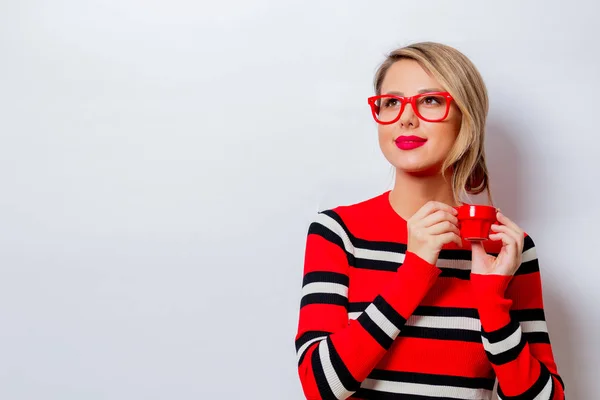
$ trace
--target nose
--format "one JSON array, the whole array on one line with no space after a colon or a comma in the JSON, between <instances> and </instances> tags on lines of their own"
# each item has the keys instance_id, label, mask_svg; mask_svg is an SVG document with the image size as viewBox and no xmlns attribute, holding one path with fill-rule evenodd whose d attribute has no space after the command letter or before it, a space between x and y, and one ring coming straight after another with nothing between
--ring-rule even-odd
<instances>
[{"instance_id":1,"label":"nose","mask_svg":"<svg viewBox=\"0 0 600 400\"><path fill-rule=\"evenodd\" d=\"M418 118L412 105L410 102L407 102L401 115L399 121L400 125L405 126L410 124L411 125L416 126L418 123Z\"/></svg>"}]
</instances>

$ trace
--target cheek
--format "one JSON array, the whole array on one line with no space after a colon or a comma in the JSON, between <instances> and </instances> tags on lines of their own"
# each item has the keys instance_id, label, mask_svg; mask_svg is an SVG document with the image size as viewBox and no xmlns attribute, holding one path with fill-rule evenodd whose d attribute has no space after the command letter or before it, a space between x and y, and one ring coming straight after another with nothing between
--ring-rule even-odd
<instances>
[{"instance_id":1,"label":"cheek","mask_svg":"<svg viewBox=\"0 0 600 400\"><path fill-rule=\"evenodd\" d=\"M455 143L458 131L456 130L454 126L449 124L450 125L442 125L434 127L430 130L430 134L429 136L432 140L432 145L431 150L433 154L436 154L436 157L445 157Z\"/></svg>"},{"instance_id":2,"label":"cheek","mask_svg":"<svg viewBox=\"0 0 600 400\"><path fill-rule=\"evenodd\" d=\"M378 125L378 135L381 141L382 140L389 139L389 140L393 139L393 125Z\"/></svg>"},{"instance_id":3,"label":"cheek","mask_svg":"<svg viewBox=\"0 0 600 400\"><path fill-rule=\"evenodd\" d=\"M379 143L382 147L387 143L392 141L393 137L392 131L389 126L385 125L379 125L378 128L378 139Z\"/></svg>"}]
</instances>

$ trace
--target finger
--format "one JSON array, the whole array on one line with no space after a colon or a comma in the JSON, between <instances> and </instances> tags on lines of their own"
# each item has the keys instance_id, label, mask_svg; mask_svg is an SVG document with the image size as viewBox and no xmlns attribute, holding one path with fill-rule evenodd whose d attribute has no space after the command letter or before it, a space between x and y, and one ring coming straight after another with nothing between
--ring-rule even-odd
<instances>
[{"instance_id":1,"label":"finger","mask_svg":"<svg viewBox=\"0 0 600 400\"><path fill-rule=\"evenodd\" d=\"M519 232L521 234L523 232L517 224L511 220L509 218L499 211L497 214L497 220L502 224L509 227L515 231L515 232Z\"/></svg>"},{"instance_id":2,"label":"finger","mask_svg":"<svg viewBox=\"0 0 600 400\"><path fill-rule=\"evenodd\" d=\"M421 226L427 228L444 221L448 221L452 223L452 224L456 226L458 225L458 221L457 217L443 210L439 210L434 213L429 215L422 220Z\"/></svg>"},{"instance_id":3,"label":"finger","mask_svg":"<svg viewBox=\"0 0 600 400\"><path fill-rule=\"evenodd\" d=\"M501 225L493 224L491 229L494 231L499 232L503 232L509 235L514 239L519 253L523 252L523 248L524 240L523 233L519 232L515 232L514 230L509 227L505 225Z\"/></svg>"},{"instance_id":4,"label":"finger","mask_svg":"<svg viewBox=\"0 0 600 400\"><path fill-rule=\"evenodd\" d=\"M508 226L502 225L493 224L490 229L495 232L501 232L507 234L512 237L516 244L518 248L521 248L521 244L522 240L521 235L519 232L515 232L512 228Z\"/></svg>"},{"instance_id":5,"label":"finger","mask_svg":"<svg viewBox=\"0 0 600 400\"><path fill-rule=\"evenodd\" d=\"M433 201L429 201L414 214L413 218L418 219L422 219L431 214L439 210L445 211L452 215L456 215L458 212L456 209L447 204L441 202Z\"/></svg>"},{"instance_id":6,"label":"finger","mask_svg":"<svg viewBox=\"0 0 600 400\"><path fill-rule=\"evenodd\" d=\"M506 256L510 259L516 259L520 258L520 251L515 243L513 238L505 233L499 233L490 235L490 240L501 241L502 243L502 251L506 252Z\"/></svg>"},{"instance_id":7,"label":"finger","mask_svg":"<svg viewBox=\"0 0 600 400\"><path fill-rule=\"evenodd\" d=\"M436 236L440 242L440 244L445 244L453 242L457 244L459 247L463 247L463 245L462 240L460 236L453 232L448 232L443 234Z\"/></svg>"},{"instance_id":8,"label":"finger","mask_svg":"<svg viewBox=\"0 0 600 400\"><path fill-rule=\"evenodd\" d=\"M460 231L457 226L449 221L442 221L429 227L424 230L427 233L431 235L436 235L443 234L449 232L453 232L460 236Z\"/></svg>"},{"instance_id":9,"label":"finger","mask_svg":"<svg viewBox=\"0 0 600 400\"><path fill-rule=\"evenodd\" d=\"M463 247L463 240L459 233L457 234L455 234L453 241L455 243L461 248Z\"/></svg>"},{"instance_id":10,"label":"finger","mask_svg":"<svg viewBox=\"0 0 600 400\"><path fill-rule=\"evenodd\" d=\"M511 257L516 257L518 253L517 252L517 245L513 237L503 232L498 233L490 234L490 239L494 241L502 241L504 247L506 246L507 251Z\"/></svg>"}]
</instances>

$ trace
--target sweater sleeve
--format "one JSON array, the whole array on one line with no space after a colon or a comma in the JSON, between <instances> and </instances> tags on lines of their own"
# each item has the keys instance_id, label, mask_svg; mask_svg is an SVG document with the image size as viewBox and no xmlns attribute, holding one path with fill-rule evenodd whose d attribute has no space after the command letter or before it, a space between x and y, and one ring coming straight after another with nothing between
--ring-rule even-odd
<instances>
[{"instance_id":1,"label":"sweater sleeve","mask_svg":"<svg viewBox=\"0 0 600 400\"><path fill-rule=\"evenodd\" d=\"M558 374L551 346L543 307L542 284L538 260L534 243L530 236L526 235L521 265L514 276L471 274L472 287L477 302L482 328L482 342L489 360L496 374L498 385L498 395L501 400L519 399L526 400L565 400L564 383Z\"/></svg>"},{"instance_id":2,"label":"sweater sleeve","mask_svg":"<svg viewBox=\"0 0 600 400\"><path fill-rule=\"evenodd\" d=\"M349 235L339 222L339 216L332 211L326 211L318 214L316 220L310 225L306 243L302 291L297 334L295 338L299 376L306 399L346 399L359 389L361 383L375 367L393 343L405 323L434 283L441 272L437 267L409 252L393 277L356 320L348 318L349 267L354 257L354 247Z\"/></svg>"}]
</instances>

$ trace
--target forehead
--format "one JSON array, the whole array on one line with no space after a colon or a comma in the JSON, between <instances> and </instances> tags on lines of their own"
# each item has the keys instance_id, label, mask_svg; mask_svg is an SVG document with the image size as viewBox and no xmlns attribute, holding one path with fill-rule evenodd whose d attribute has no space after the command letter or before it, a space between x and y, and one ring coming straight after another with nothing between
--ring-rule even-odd
<instances>
[{"instance_id":1,"label":"forehead","mask_svg":"<svg viewBox=\"0 0 600 400\"><path fill-rule=\"evenodd\" d=\"M414 60L404 59L394 63L388 70L381 86L381 93L394 92L401 92L406 96L410 96L425 88L435 88L442 89L442 87L436 79L434 78Z\"/></svg>"}]
</instances>

